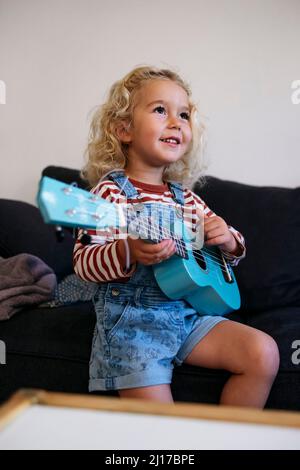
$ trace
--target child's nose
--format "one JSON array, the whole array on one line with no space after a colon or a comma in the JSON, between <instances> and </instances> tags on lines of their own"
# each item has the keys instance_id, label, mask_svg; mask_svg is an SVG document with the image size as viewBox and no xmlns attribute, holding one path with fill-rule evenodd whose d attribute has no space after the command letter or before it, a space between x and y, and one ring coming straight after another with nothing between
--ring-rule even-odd
<instances>
[{"instance_id":1,"label":"child's nose","mask_svg":"<svg viewBox=\"0 0 300 470\"><path fill-rule=\"evenodd\" d=\"M179 120L177 119L179 118L172 118L174 119L170 119L169 126L171 128L175 128L179 130L181 129L181 124Z\"/></svg>"}]
</instances>

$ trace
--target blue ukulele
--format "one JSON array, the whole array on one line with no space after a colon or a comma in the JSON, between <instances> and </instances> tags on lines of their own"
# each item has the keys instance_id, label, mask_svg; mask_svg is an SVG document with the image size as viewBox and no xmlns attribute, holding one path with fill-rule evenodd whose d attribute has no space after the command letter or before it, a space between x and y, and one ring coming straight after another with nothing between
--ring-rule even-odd
<instances>
[{"instance_id":1,"label":"blue ukulele","mask_svg":"<svg viewBox=\"0 0 300 470\"><path fill-rule=\"evenodd\" d=\"M202 249L195 249L188 236L182 220L174 219L174 230L169 231L156 225L146 217L139 215L134 211L122 215L123 210L120 205L108 201L89 192L47 177L42 177L40 184L37 201L45 223L88 229L106 229L110 227L117 227L126 226L129 233L155 243L159 242L163 239L172 238L176 246L176 252L168 259L152 266L157 283L166 296L173 300L184 299L201 315L223 315L240 308L240 293L231 266L227 263L221 251L216 247L202 247Z\"/></svg>"}]
</instances>

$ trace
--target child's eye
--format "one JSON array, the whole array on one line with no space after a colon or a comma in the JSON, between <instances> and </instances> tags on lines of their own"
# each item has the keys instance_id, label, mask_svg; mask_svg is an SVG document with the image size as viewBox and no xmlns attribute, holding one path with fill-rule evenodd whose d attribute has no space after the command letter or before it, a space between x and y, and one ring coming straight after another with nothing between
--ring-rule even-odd
<instances>
[{"instance_id":1,"label":"child's eye","mask_svg":"<svg viewBox=\"0 0 300 470\"><path fill-rule=\"evenodd\" d=\"M190 115L188 113L184 112L182 113L181 114L182 118L186 120L189 120L190 119Z\"/></svg>"},{"instance_id":2,"label":"child's eye","mask_svg":"<svg viewBox=\"0 0 300 470\"><path fill-rule=\"evenodd\" d=\"M189 113L184 112L179 115L183 118L182 119L189 121L190 117ZM165 108L162 106L158 106L153 110L156 111L158 110L159 114L163 114L164 111L165 113Z\"/></svg>"},{"instance_id":3,"label":"child's eye","mask_svg":"<svg viewBox=\"0 0 300 470\"><path fill-rule=\"evenodd\" d=\"M165 108L162 106L157 106L154 110L154 111L158 110L162 110L165 111ZM160 112L159 112L160 114L162 113Z\"/></svg>"}]
</instances>

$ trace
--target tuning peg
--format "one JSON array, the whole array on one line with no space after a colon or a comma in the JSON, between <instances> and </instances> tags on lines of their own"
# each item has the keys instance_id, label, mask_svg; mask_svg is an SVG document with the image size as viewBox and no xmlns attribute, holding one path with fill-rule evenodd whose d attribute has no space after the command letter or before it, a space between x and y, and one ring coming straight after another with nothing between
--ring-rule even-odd
<instances>
[{"instance_id":1,"label":"tuning peg","mask_svg":"<svg viewBox=\"0 0 300 470\"><path fill-rule=\"evenodd\" d=\"M91 242L91 236L86 232L88 231L84 231L80 238L80 240L81 244L85 245L89 245Z\"/></svg>"},{"instance_id":2,"label":"tuning peg","mask_svg":"<svg viewBox=\"0 0 300 470\"><path fill-rule=\"evenodd\" d=\"M59 243L63 241L65 236L63 230L61 226L56 226L55 228L55 232L56 238Z\"/></svg>"}]
</instances>

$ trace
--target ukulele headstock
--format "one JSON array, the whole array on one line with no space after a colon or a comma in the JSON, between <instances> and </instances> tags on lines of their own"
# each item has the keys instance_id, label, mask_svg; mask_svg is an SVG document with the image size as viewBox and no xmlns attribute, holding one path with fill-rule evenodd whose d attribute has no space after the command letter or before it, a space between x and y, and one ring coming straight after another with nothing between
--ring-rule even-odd
<instances>
[{"instance_id":1,"label":"ukulele headstock","mask_svg":"<svg viewBox=\"0 0 300 470\"><path fill-rule=\"evenodd\" d=\"M37 203L44 220L48 224L59 225L73 227L83 227L89 229L101 229L113 226L114 227L119 226L121 218L118 209L115 204L107 202L106 200L78 187L64 183L48 177L43 177L40 182L37 198Z\"/></svg>"}]
</instances>

